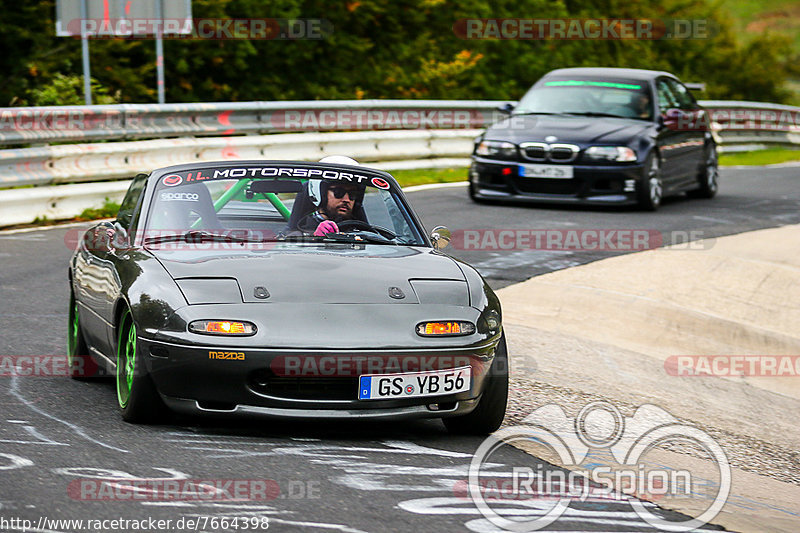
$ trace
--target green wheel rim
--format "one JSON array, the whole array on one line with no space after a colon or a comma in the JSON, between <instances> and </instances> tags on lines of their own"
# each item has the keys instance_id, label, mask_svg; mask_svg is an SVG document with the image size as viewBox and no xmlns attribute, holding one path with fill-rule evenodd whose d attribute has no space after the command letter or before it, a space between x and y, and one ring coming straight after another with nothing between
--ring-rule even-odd
<instances>
[{"instance_id":1,"label":"green wheel rim","mask_svg":"<svg viewBox=\"0 0 800 533\"><path fill-rule=\"evenodd\" d=\"M75 354L79 332L79 318L77 304L73 298L71 298L70 316L68 334L68 358L70 363L71 363Z\"/></svg>"},{"instance_id":2,"label":"green wheel rim","mask_svg":"<svg viewBox=\"0 0 800 533\"><path fill-rule=\"evenodd\" d=\"M79 314L77 302L72 295L71 297L68 330L67 354L68 370L71 373L75 367L77 354L78 340L80 337Z\"/></svg>"},{"instance_id":3,"label":"green wheel rim","mask_svg":"<svg viewBox=\"0 0 800 533\"><path fill-rule=\"evenodd\" d=\"M117 379L117 394L120 407L126 407L130 399L135 373L136 351L136 328L130 316L130 312L126 311L121 322L121 327L118 340L117 359L117 367L116 371Z\"/></svg>"}]
</instances>

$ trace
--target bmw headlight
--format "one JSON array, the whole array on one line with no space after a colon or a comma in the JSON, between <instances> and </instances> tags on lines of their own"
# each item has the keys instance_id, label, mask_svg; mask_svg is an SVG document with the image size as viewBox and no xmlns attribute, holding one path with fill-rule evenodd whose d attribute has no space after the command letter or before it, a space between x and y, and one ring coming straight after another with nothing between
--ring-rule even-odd
<instances>
[{"instance_id":1,"label":"bmw headlight","mask_svg":"<svg viewBox=\"0 0 800 533\"><path fill-rule=\"evenodd\" d=\"M621 162L632 162L637 160L636 152L630 148L622 146L592 146L585 151L586 156L592 159Z\"/></svg>"},{"instance_id":2,"label":"bmw headlight","mask_svg":"<svg viewBox=\"0 0 800 533\"><path fill-rule=\"evenodd\" d=\"M517 152L517 148L515 144L509 142L485 140L477 144L475 151L475 154L480 156L493 157L505 159L512 159L516 158Z\"/></svg>"}]
</instances>

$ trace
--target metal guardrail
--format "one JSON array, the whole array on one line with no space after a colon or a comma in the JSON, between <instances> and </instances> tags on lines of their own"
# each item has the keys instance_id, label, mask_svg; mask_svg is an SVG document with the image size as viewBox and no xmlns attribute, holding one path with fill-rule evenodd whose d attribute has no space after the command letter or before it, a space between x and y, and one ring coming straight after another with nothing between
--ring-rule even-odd
<instances>
[{"instance_id":1,"label":"metal guardrail","mask_svg":"<svg viewBox=\"0 0 800 533\"><path fill-rule=\"evenodd\" d=\"M140 172L181 163L230 159L281 159L316 160L326 155L345 153L362 161L379 162L458 157L465 158L472 152L473 140L482 130L477 129L441 130L418 130L376 132L370 131L197 138L180 138L122 142L64 145L0 150L0 188L24 185L41 185L118 179L131 177Z\"/></svg>"},{"instance_id":2,"label":"metal guardrail","mask_svg":"<svg viewBox=\"0 0 800 533\"><path fill-rule=\"evenodd\" d=\"M736 151L737 146L751 149L765 146L771 144L800 145L800 107L758 102L706 100L700 102L708 111L724 151Z\"/></svg>"},{"instance_id":3,"label":"metal guardrail","mask_svg":"<svg viewBox=\"0 0 800 533\"><path fill-rule=\"evenodd\" d=\"M497 120L502 116L496 108L507 101L445 100L339 100L335 101L300 101L172 104L128 104L101 106L67 106L0 108L0 145L38 144L57 142L80 142L111 139L118 140L194 136L218 136L288 132L414 129L461 129L480 128Z\"/></svg>"},{"instance_id":4,"label":"metal guardrail","mask_svg":"<svg viewBox=\"0 0 800 533\"><path fill-rule=\"evenodd\" d=\"M0 150L0 188L124 179L146 170L179 163L237 158L314 160L329 154L344 153L383 168L432 168L446 161L452 166L465 165L475 136L486 126L505 116L496 109L506 101L355 100L351 101L273 102L143 105L0 109L0 144L35 144L31 147ZM800 145L800 108L753 102L701 101L711 116L721 151L732 151L739 147L761 147L772 144ZM37 216L60 218L79 214L78 206L94 206L105 191L116 200L124 190L122 182L103 184L0 191L0 226L28 222ZM121 142L45 145L51 143L96 140L113 139ZM316 132L263 135L269 133L305 130ZM367 130L351 131L319 132L344 129Z\"/></svg>"},{"instance_id":5,"label":"metal guardrail","mask_svg":"<svg viewBox=\"0 0 800 533\"><path fill-rule=\"evenodd\" d=\"M149 138L215 136L296 132L421 129L468 129L485 127L505 116L496 108L511 101L446 100L338 100L334 101L301 101L171 104L128 104L105 106L68 106L0 108L0 145L43 144L61 142L82 142L100 140L132 140ZM757 136L763 142L787 142L786 135L800 134L800 108L782 105L756 102L707 100L701 102L721 128L724 137Z\"/></svg>"},{"instance_id":6,"label":"metal guardrail","mask_svg":"<svg viewBox=\"0 0 800 533\"><path fill-rule=\"evenodd\" d=\"M306 159L330 151L330 144L369 161L428 158L444 156L466 157L472 147L462 140L505 116L497 108L507 101L420 100L353 100L332 101L218 103L17 108L0 108L0 144L34 143L34 147L0 150L0 187L92 181L128 177L140 171L170 164L209 159L240 157L243 152L257 158L269 157ZM733 151L738 146L747 147L777 144L800 145L800 108L767 103L726 101L700 101L708 110L723 151ZM446 130L451 132L450 139L459 138L460 153L437 154L428 144L433 137L440 146ZM306 137L258 134L296 131L367 130L330 133L307 133ZM111 139L124 142L88 144L42 144ZM397 144L418 144L417 148L404 147L399 158Z\"/></svg>"}]
</instances>

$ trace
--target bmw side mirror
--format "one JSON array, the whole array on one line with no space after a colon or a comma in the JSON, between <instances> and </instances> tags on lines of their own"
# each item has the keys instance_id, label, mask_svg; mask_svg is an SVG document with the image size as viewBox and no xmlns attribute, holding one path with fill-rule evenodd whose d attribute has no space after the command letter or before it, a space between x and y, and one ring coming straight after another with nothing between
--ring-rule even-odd
<instances>
[{"instance_id":1,"label":"bmw side mirror","mask_svg":"<svg viewBox=\"0 0 800 533\"><path fill-rule=\"evenodd\" d=\"M506 103L502 105L497 107L497 110L505 114L511 114L511 113L515 107L512 103Z\"/></svg>"},{"instance_id":2,"label":"bmw side mirror","mask_svg":"<svg viewBox=\"0 0 800 533\"><path fill-rule=\"evenodd\" d=\"M436 226L432 231L430 236L431 242L433 246L437 251L445 248L449 243L451 239L451 231L447 227L443 226Z\"/></svg>"}]
</instances>

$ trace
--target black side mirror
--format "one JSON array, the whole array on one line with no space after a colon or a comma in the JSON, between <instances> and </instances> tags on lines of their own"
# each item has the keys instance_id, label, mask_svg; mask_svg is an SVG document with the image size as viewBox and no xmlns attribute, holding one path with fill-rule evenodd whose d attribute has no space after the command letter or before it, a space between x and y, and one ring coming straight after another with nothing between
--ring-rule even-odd
<instances>
[{"instance_id":1,"label":"black side mirror","mask_svg":"<svg viewBox=\"0 0 800 533\"><path fill-rule=\"evenodd\" d=\"M111 248L111 244L114 237L115 229L112 223L107 221L105 221L94 227L90 232L86 234L86 243L87 247L94 252L105 253L109 252Z\"/></svg>"},{"instance_id":2,"label":"black side mirror","mask_svg":"<svg viewBox=\"0 0 800 533\"><path fill-rule=\"evenodd\" d=\"M497 107L497 110L505 114L511 114L513 110L516 107L512 104L510 103L506 103L502 105Z\"/></svg>"},{"instance_id":3,"label":"black side mirror","mask_svg":"<svg viewBox=\"0 0 800 533\"><path fill-rule=\"evenodd\" d=\"M119 221L115 221L113 224L113 239L111 243L114 248L124 251L129 249L131 246L129 240L129 236L127 230L121 225Z\"/></svg>"}]
</instances>

